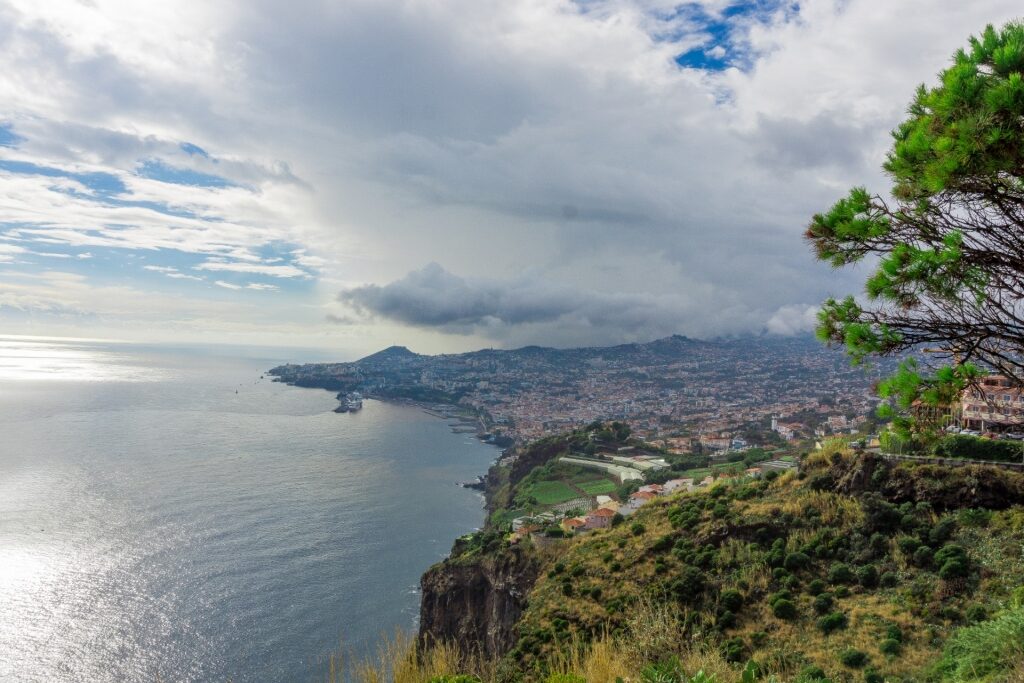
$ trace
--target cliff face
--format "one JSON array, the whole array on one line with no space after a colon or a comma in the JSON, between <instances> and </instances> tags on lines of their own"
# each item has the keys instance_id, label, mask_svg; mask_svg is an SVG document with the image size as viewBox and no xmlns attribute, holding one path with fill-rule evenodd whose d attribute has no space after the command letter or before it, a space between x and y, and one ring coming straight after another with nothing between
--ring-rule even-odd
<instances>
[{"instance_id":1,"label":"cliff face","mask_svg":"<svg viewBox=\"0 0 1024 683\"><path fill-rule=\"evenodd\" d=\"M495 553L488 553L469 558L460 557L437 564L428 570L421 579L420 638L422 642L449 642L458 644L464 651L478 653L488 658L500 657L515 645L515 627L527 604L526 597L539 575L540 563L535 553L514 548Z\"/></svg>"}]
</instances>

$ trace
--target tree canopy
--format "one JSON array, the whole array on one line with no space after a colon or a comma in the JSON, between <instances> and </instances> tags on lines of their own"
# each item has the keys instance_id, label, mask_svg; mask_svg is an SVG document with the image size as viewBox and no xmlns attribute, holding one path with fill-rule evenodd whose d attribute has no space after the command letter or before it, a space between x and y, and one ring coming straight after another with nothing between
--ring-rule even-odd
<instances>
[{"instance_id":1,"label":"tree canopy","mask_svg":"<svg viewBox=\"0 0 1024 683\"><path fill-rule=\"evenodd\" d=\"M904 363L897 375L881 385L881 393L905 409L918 399L935 405L951 400L988 368L1024 380L1024 82L1024 24L1015 21L998 30L991 26L954 55L953 64L940 73L936 87L919 86L905 120L892 133L894 141L884 166L894 185L886 198L858 186L826 212L814 215L806 234L819 258L841 268L873 256L878 264L866 282L866 297L825 300L819 315L818 337L827 342L844 345L855 362L930 347L939 354L927 369L912 360Z\"/></svg>"}]
</instances>

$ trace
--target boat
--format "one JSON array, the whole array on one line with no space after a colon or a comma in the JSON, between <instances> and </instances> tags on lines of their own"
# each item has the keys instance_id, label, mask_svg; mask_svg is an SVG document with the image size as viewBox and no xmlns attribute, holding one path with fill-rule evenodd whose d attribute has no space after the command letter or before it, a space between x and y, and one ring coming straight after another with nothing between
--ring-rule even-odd
<instances>
[{"instance_id":1,"label":"boat","mask_svg":"<svg viewBox=\"0 0 1024 683\"><path fill-rule=\"evenodd\" d=\"M360 410L363 406L363 398L358 392L354 392L349 394L346 401L346 406L349 412L354 412Z\"/></svg>"}]
</instances>

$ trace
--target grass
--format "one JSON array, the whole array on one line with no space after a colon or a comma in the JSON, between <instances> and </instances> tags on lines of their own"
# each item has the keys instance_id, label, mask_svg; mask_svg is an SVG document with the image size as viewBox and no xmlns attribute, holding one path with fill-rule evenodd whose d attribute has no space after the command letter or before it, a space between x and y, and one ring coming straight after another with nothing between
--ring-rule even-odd
<instances>
[{"instance_id":1,"label":"grass","mask_svg":"<svg viewBox=\"0 0 1024 683\"><path fill-rule=\"evenodd\" d=\"M578 497L578 493L568 485L561 481L540 481L531 485L526 494L536 499L540 505L556 505Z\"/></svg>"},{"instance_id":2,"label":"grass","mask_svg":"<svg viewBox=\"0 0 1024 683\"><path fill-rule=\"evenodd\" d=\"M617 488L616 484L607 479L593 481L580 483L578 487L586 493L590 495L605 495L614 492Z\"/></svg>"},{"instance_id":3,"label":"grass","mask_svg":"<svg viewBox=\"0 0 1024 683\"><path fill-rule=\"evenodd\" d=\"M680 478L692 478L696 480L702 479L707 476L710 475L712 470L709 468L697 468L695 469L687 470L680 474Z\"/></svg>"},{"instance_id":4,"label":"grass","mask_svg":"<svg viewBox=\"0 0 1024 683\"><path fill-rule=\"evenodd\" d=\"M953 682L1018 680L1007 677L1021 672L1020 665L1024 660L1024 608L1015 608L991 620L957 630L947 644L944 655L937 668L943 675L943 680Z\"/></svg>"}]
</instances>

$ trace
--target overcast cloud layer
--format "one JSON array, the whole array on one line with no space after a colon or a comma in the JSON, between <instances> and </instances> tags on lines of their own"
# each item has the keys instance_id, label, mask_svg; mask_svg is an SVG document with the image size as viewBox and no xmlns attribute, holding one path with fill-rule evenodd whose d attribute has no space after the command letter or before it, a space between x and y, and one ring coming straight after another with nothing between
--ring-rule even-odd
<instances>
[{"instance_id":1,"label":"overcast cloud layer","mask_svg":"<svg viewBox=\"0 0 1024 683\"><path fill-rule=\"evenodd\" d=\"M878 166L917 83L930 82L970 34L1020 15L1019 3L852 0L741 3L719 0L680 4L666 0L347 0L343 2L8 2L0 13L0 332L301 344L333 347L350 356L396 342L426 351L531 343L569 345L641 340L676 332L696 336L767 331L784 335L810 328L814 305L825 296L860 290L858 276L818 265L799 237L811 213L826 207L854 183L887 188Z\"/></svg>"}]
</instances>

